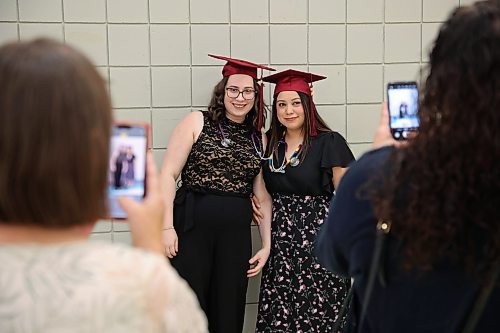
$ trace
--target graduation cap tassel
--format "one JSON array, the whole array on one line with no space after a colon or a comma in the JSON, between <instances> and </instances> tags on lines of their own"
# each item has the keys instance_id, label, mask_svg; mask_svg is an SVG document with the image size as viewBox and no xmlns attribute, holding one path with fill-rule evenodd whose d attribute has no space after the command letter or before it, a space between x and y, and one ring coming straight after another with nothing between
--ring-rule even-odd
<instances>
[{"instance_id":1,"label":"graduation cap tassel","mask_svg":"<svg viewBox=\"0 0 500 333\"><path fill-rule=\"evenodd\" d=\"M259 103L258 118L258 122L257 131L260 133L262 129L263 115L263 101L264 97L263 94L264 88L264 84L262 78L262 73L263 71L261 69L261 74L259 90Z\"/></svg>"},{"instance_id":2,"label":"graduation cap tassel","mask_svg":"<svg viewBox=\"0 0 500 333\"><path fill-rule=\"evenodd\" d=\"M309 105L310 109L310 116L311 128L310 135L312 136L316 136L317 134L316 125L314 108L313 97L313 86L311 82L310 87L310 101Z\"/></svg>"}]
</instances>

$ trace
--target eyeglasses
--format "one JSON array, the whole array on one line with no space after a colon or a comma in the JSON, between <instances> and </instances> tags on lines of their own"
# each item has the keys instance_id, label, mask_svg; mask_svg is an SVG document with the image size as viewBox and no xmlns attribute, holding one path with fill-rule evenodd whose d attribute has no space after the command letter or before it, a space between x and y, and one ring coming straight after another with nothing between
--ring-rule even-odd
<instances>
[{"instance_id":1,"label":"eyeglasses","mask_svg":"<svg viewBox=\"0 0 500 333\"><path fill-rule=\"evenodd\" d=\"M248 88L247 88L242 91L236 88L229 87L225 89L226 93L229 98L238 98L240 94L242 95L245 100L251 100L255 98L256 91L254 89Z\"/></svg>"}]
</instances>

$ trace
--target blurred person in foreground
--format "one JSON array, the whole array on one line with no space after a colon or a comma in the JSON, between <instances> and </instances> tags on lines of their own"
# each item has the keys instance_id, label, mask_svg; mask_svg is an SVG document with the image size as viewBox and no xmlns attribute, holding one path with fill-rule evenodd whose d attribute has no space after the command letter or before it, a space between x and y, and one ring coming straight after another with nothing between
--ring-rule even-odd
<instances>
[{"instance_id":1,"label":"blurred person in foreground","mask_svg":"<svg viewBox=\"0 0 500 333\"><path fill-rule=\"evenodd\" d=\"M41 39L29 42L7 44L0 48L0 263L0 332L207 332L206 321L193 293L164 257L162 241L162 226L163 208L158 177L151 156L148 157L148 195L142 203L122 198L121 203L128 215L134 248L124 245L87 241L97 219L107 216L106 196L108 161L112 118L110 101L103 80L90 62L74 49L54 41Z\"/></svg>"},{"instance_id":2,"label":"blurred person in foreground","mask_svg":"<svg viewBox=\"0 0 500 333\"><path fill-rule=\"evenodd\" d=\"M430 55L429 73L421 92L419 132L406 144L393 146L388 125L388 116L385 107L375 141L377 149L367 153L349 168L338 188L327 220L320 233L317 250L320 260L333 272L354 278L352 305L350 309L349 332L458 332L463 329L485 285L494 285L474 329L478 332L499 332L500 285L496 277L500 262L500 3L496 1L481 1L455 10L441 28ZM370 296L366 298L376 235L377 221L386 221L391 228L386 238ZM361 316L363 303L367 310Z\"/></svg>"}]
</instances>

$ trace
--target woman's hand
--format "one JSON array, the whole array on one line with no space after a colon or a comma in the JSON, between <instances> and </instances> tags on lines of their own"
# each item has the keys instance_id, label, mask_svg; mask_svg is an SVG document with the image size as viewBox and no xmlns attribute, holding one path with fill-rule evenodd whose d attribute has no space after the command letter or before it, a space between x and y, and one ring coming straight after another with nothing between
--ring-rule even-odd
<instances>
[{"instance_id":1,"label":"woman's hand","mask_svg":"<svg viewBox=\"0 0 500 333\"><path fill-rule=\"evenodd\" d=\"M268 248L262 248L249 260L250 268L247 272L247 277L252 277L258 275L260 271L261 271L268 259L270 253L270 249Z\"/></svg>"},{"instance_id":2,"label":"woman's hand","mask_svg":"<svg viewBox=\"0 0 500 333\"><path fill-rule=\"evenodd\" d=\"M119 204L127 214L133 242L134 246L157 252L163 255L164 249L162 239L162 233L164 210L164 206L162 198L160 184L155 164L153 160L150 151L147 154L147 187L148 191L146 196L142 202L138 202L130 198L124 197L119 198Z\"/></svg>"},{"instance_id":3,"label":"woman's hand","mask_svg":"<svg viewBox=\"0 0 500 333\"><path fill-rule=\"evenodd\" d=\"M259 225L262 221L264 216L261 210L261 206L260 201L256 195L253 195L251 198L253 213L253 220L256 225Z\"/></svg>"},{"instance_id":4,"label":"woman's hand","mask_svg":"<svg viewBox=\"0 0 500 333\"><path fill-rule=\"evenodd\" d=\"M387 103L383 103L382 105L379 124L376 130L375 135L372 146L373 149L377 149L386 146L391 145L399 147L408 143L408 141L406 140L399 141L394 139L391 133L389 122L389 113ZM415 133L409 133L409 138L414 137Z\"/></svg>"},{"instance_id":5,"label":"woman's hand","mask_svg":"<svg viewBox=\"0 0 500 333\"><path fill-rule=\"evenodd\" d=\"M377 149L389 145L394 145L398 143L392 136L389 125L389 114L388 110L387 103L383 103L382 105L379 124L376 130L375 135L372 146L373 149Z\"/></svg>"},{"instance_id":6,"label":"woman's hand","mask_svg":"<svg viewBox=\"0 0 500 333\"><path fill-rule=\"evenodd\" d=\"M247 276L250 277L256 276L261 271L268 259L270 253L271 243L271 229L272 207L272 199L266 189L261 170L260 172L254 180L254 199L257 201L252 200L252 204L254 208L254 217L258 222L259 226L258 226L262 244L262 249L260 250L249 260L250 268L247 272Z\"/></svg>"},{"instance_id":7,"label":"woman's hand","mask_svg":"<svg viewBox=\"0 0 500 333\"><path fill-rule=\"evenodd\" d=\"M163 232L163 241L165 248L165 255L170 259L177 255L178 249L178 239L177 234L174 228L169 229L165 230Z\"/></svg>"}]
</instances>

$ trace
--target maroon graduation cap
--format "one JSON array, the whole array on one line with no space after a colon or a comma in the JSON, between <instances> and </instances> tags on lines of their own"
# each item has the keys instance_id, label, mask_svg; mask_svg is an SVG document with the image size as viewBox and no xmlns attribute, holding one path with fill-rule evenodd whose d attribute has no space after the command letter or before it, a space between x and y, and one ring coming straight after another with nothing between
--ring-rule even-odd
<instances>
[{"instance_id":1,"label":"maroon graduation cap","mask_svg":"<svg viewBox=\"0 0 500 333\"><path fill-rule=\"evenodd\" d=\"M281 91L295 91L304 93L310 97L310 105L311 133L312 137L317 135L314 112L313 93L313 84L311 83L321 80L326 79L326 77L310 73L290 69L262 78L266 82L275 83L274 96L278 95Z\"/></svg>"},{"instance_id":2,"label":"maroon graduation cap","mask_svg":"<svg viewBox=\"0 0 500 333\"><path fill-rule=\"evenodd\" d=\"M257 70L260 69L261 71L259 92L260 98L258 120L258 131L260 131L262 127L263 105L263 88L264 86L262 78L264 69L271 71L275 71L275 69L270 67L265 66L253 63L248 61L221 56L209 54L207 54L211 57L222 60L226 61L221 74L225 77L236 74L243 74L248 75L255 79L258 79L257 74Z\"/></svg>"}]
</instances>

